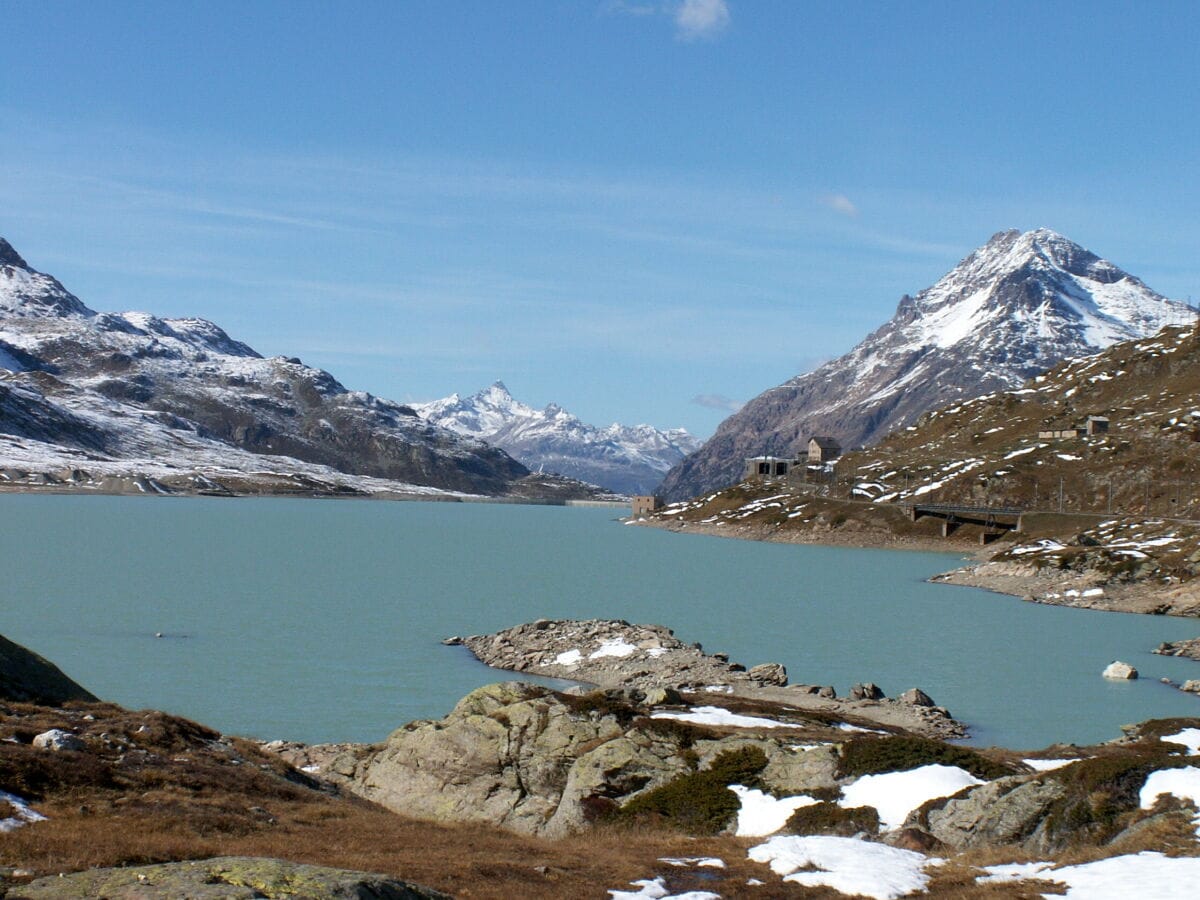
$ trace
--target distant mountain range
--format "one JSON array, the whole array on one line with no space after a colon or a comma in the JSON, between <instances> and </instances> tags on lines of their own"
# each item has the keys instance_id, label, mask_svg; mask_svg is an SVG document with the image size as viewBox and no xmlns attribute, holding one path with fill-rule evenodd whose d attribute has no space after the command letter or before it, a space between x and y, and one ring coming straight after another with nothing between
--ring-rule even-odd
<instances>
[{"instance_id":1,"label":"distant mountain range","mask_svg":"<svg viewBox=\"0 0 1200 900\"><path fill-rule=\"evenodd\" d=\"M501 380L473 395L464 399L457 394L431 402L412 406L426 420L465 436L482 440L501 448L533 470L560 474L625 494L648 493L658 486L666 472L701 444L683 428L664 431L647 425L597 427L583 422L554 403L540 410L515 400Z\"/></svg>"},{"instance_id":2,"label":"distant mountain range","mask_svg":"<svg viewBox=\"0 0 1200 900\"><path fill-rule=\"evenodd\" d=\"M535 475L500 449L431 424L407 406L343 387L333 376L291 357L265 358L212 323L197 318L163 319L144 313L98 313L89 308L51 276L33 270L8 242L0 238L0 481L109 490L302 493L427 493L443 491L518 497L583 497L597 493L585 485Z\"/></svg>"},{"instance_id":3,"label":"distant mountain range","mask_svg":"<svg viewBox=\"0 0 1200 900\"><path fill-rule=\"evenodd\" d=\"M894 317L845 355L756 397L721 424L712 438L668 473L659 492L676 501L738 481L745 458L761 454L794 455L815 434L834 436L845 449L874 443L896 427L913 422L925 411L994 391L1012 389L1064 359L1089 355L1120 341L1150 336L1166 325L1193 321L1197 314L1186 304L1164 298L1135 277L1052 230L1040 229L1023 233L1013 230L998 233L931 287L901 299Z\"/></svg>"}]
</instances>

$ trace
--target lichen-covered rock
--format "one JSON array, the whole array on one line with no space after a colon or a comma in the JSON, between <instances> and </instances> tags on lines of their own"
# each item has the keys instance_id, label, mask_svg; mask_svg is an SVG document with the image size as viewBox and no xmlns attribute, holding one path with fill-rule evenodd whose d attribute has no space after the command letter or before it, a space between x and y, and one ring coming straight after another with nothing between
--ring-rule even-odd
<instances>
[{"instance_id":1,"label":"lichen-covered rock","mask_svg":"<svg viewBox=\"0 0 1200 900\"><path fill-rule=\"evenodd\" d=\"M38 879L24 886L10 890L8 897L14 900L89 900L100 897L145 900L238 900L242 898L287 898L291 900L321 900L337 898L384 900L436 900L449 896L434 890L383 875L301 864L281 860L247 857L219 857L213 859L144 866L100 869Z\"/></svg>"},{"instance_id":2,"label":"lichen-covered rock","mask_svg":"<svg viewBox=\"0 0 1200 900\"><path fill-rule=\"evenodd\" d=\"M974 847L1002 845L1020 845L1034 852L1042 849L1041 835L1045 827L1045 818L1051 806L1066 795L1066 789L1056 780L1030 780L1024 776L1012 776L985 783L972 789L962 797L937 804L922 815L919 811L911 816L909 824L921 827L944 844L956 850Z\"/></svg>"},{"instance_id":3,"label":"lichen-covered rock","mask_svg":"<svg viewBox=\"0 0 1200 900\"><path fill-rule=\"evenodd\" d=\"M0 700L7 700L57 706L70 701L95 702L97 698L67 676L54 664L26 648L0 636Z\"/></svg>"},{"instance_id":4,"label":"lichen-covered rock","mask_svg":"<svg viewBox=\"0 0 1200 900\"><path fill-rule=\"evenodd\" d=\"M647 717L649 709L637 702L640 690L596 692L580 696L559 693L518 681L482 687L463 699L445 719L412 723L392 734L382 749L361 763L349 787L356 793L406 815L434 820L486 822L523 833L558 836L580 831L596 818L623 806L635 797L707 765L722 751L752 744L761 748L769 761L762 775L765 784L786 794L835 785L836 751L832 746L805 750L794 748L795 739L720 734L701 726Z\"/></svg>"},{"instance_id":5,"label":"lichen-covered rock","mask_svg":"<svg viewBox=\"0 0 1200 900\"><path fill-rule=\"evenodd\" d=\"M624 735L618 709L571 709L565 696L525 683L509 682L482 687L463 698L443 721L413 722L391 735L383 749L365 765L353 788L356 792L387 807L416 817L450 821L482 821L529 833L544 833L555 816L572 767L587 751Z\"/></svg>"}]
</instances>

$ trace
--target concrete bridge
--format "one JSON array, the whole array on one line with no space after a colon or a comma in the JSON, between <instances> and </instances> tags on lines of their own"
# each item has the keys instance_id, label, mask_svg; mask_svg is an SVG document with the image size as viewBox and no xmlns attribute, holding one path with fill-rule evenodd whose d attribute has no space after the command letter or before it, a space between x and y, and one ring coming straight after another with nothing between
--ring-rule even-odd
<instances>
[{"instance_id":1,"label":"concrete bridge","mask_svg":"<svg viewBox=\"0 0 1200 900\"><path fill-rule=\"evenodd\" d=\"M914 522L926 516L942 519L942 536L947 537L963 524L971 524L985 528L980 537L980 543L985 544L1007 531L1021 531L1021 519L1024 509L1014 507L997 507L933 504L916 504L907 504L907 509L910 519Z\"/></svg>"}]
</instances>

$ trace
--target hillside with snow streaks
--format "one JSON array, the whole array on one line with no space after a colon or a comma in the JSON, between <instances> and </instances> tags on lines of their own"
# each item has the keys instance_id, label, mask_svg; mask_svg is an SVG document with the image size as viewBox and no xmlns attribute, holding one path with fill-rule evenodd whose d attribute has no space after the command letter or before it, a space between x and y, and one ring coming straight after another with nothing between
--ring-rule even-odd
<instances>
[{"instance_id":1,"label":"hillside with snow streaks","mask_svg":"<svg viewBox=\"0 0 1200 900\"><path fill-rule=\"evenodd\" d=\"M33 270L8 242L0 238L0 481L98 487L119 478L140 490L197 489L335 493L378 492L426 493L439 491L490 495L588 494L586 487L530 478L526 468L500 450L425 422L410 407L343 387L333 376L291 357L263 357L210 322L195 318L162 319L146 313L97 313L50 276Z\"/></svg>"},{"instance_id":2,"label":"hillside with snow streaks","mask_svg":"<svg viewBox=\"0 0 1200 900\"><path fill-rule=\"evenodd\" d=\"M1166 299L1123 270L1051 230L999 232L935 284L914 296L901 297L895 316L844 356L761 394L720 425L713 438L669 473L661 489L669 499L679 500L730 484L739 479L744 458L762 454L797 455L812 434L834 435L845 448L870 445L898 426L906 425L929 410L994 391L1010 390L1064 359L1091 355L1117 342L1145 337L1168 325L1193 321L1196 315L1186 304Z\"/></svg>"},{"instance_id":3,"label":"hillside with snow streaks","mask_svg":"<svg viewBox=\"0 0 1200 900\"><path fill-rule=\"evenodd\" d=\"M645 494L656 488L668 470L701 444L684 429L661 430L648 425L627 426L615 423L603 428L587 424L554 403L540 410L515 400L502 382L498 381L467 399L455 394L440 400L412 406L425 419L463 435L482 440L503 449L532 470L552 472L598 485L623 494Z\"/></svg>"}]
</instances>

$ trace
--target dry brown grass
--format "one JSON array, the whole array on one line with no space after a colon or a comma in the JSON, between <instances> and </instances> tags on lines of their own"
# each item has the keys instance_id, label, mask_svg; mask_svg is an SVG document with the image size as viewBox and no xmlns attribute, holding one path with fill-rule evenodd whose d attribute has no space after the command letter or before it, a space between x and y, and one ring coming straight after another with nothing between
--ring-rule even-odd
<instances>
[{"instance_id":1,"label":"dry brown grass","mask_svg":"<svg viewBox=\"0 0 1200 900\"><path fill-rule=\"evenodd\" d=\"M764 866L747 860L747 849L759 841L729 837L695 838L643 823L603 825L582 835L554 841L522 836L481 825L445 825L408 819L355 797L336 794L248 742L225 739L203 726L159 713L131 712L103 704L56 710L15 704L0 708L0 787L31 800L49 819L4 835L0 843L0 865L27 868L40 875L104 866L141 864L224 855L262 856L382 873L424 884L462 898L601 898L637 879L664 876L671 891L711 890L727 898L840 898L835 891L784 884ZM1028 859L1004 848L959 854L951 864L932 870L931 899L1033 898L1052 888L1046 884L980 886L974 880L980 866ZM1187 815L1157 818L1134 837L1115 847L1081 848L1064 855L1062 862L1076 863L1146 849L1196 853ZM31 736L52 727L69 727L89 741L86 753L56 753L32 749ZM660 857L716 856L728 863L725 870L670 867ZM764 886L747 887L749 878L763 879Z\"/></svg>"}]
</instances>

